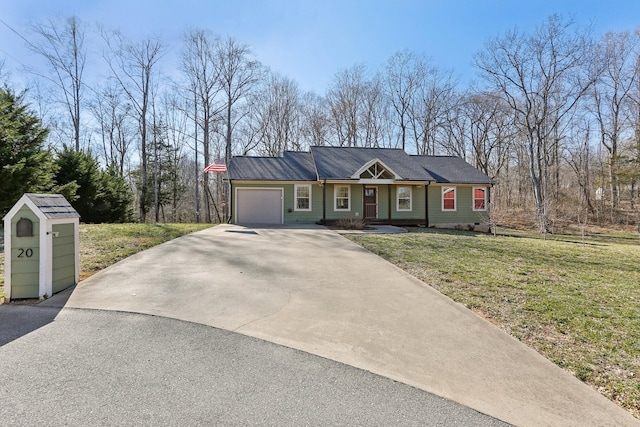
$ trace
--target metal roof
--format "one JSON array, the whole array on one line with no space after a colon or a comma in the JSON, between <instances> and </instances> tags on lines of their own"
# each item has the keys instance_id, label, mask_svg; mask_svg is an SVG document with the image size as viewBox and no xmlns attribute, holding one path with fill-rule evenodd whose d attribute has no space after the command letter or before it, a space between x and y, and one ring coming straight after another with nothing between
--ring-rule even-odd
<instances>
[{"instance_id":1,"label":"metal roof","mask_svg":"<svg viewBox=\"0 0 640 427\"><path fill-rule=\"evenodd\" d=\"M80 216L76 210L71 205L61 194L40 194L26 193L26 195L43 214L47 218L51 219L68 218L79 218Z\"/></svg>"}]
</instances>

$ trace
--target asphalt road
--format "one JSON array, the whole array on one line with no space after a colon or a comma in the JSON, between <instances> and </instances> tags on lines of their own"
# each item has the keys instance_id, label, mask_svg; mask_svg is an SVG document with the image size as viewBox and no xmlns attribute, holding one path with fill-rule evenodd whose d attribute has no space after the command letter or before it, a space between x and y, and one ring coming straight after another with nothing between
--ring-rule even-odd
<instances>
[{"instance_id":1,"label":"asphalt road","mask_svg":"<svg viewBox=\"0 0 640 427\"><path fill-rule=\"evenodd\" d=\"M0 307L0 424L9 426L116 425L244 425L302 426L307 425L355 426L500 426L506 424L461 405L409 386L353 367L286 347L209 326L156 316L111 311L59 308L43 305L22 305L6 304Z\"/></svg>"}]
</instances>

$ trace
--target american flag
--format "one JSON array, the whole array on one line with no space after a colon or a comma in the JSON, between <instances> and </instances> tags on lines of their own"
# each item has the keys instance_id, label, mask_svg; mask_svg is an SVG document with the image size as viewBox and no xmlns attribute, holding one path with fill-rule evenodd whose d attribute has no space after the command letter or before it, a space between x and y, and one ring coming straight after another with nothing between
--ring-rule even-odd
<instances>
[{"instance_id":1,"label":"american flag","mask_svg":"<svg viewBox=\"0 0 640 427\"><path fill-rule=\"evenodd\" d=\"M208 166L205 167L203 171L206 173L212 172L215 173L223 173L227 171L227 168L224 159L218 159Z\"/></svg>"}]
</instances>

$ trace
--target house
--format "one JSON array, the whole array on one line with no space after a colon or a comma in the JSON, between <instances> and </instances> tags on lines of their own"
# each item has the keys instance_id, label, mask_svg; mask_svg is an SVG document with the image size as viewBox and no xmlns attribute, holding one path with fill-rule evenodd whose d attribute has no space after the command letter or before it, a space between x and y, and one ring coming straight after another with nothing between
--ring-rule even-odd
<instances>
[{"instance_id":1,"label":"house","mask_svg":"<svg viewBox=\"0 0 640 427\"><path fill-rule=\"evenodd\" d=\"M488 230L489 191L494 181L458 157L410 155L400 149L314 146L307 152L286 152L280 157L234 156L230 162L228 172L231 191L231 222L237 224L276 224L309 223L330 224L345 218L363 218L372 224L418 225L433 227Z\"/></svg>"}]
</instances>

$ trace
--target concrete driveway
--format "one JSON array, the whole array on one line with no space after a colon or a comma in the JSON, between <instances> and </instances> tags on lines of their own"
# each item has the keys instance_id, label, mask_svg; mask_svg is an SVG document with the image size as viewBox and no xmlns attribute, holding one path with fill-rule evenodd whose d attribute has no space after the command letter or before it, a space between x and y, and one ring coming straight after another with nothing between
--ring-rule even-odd
<instances>
[{"instance_id":1,"label":"concrete driveway","mask_svg":"<svg viewBox=\"0 0 640 427\"><path fill-rule=\"evenodd\" d=\"M443 296L420 281L332 231L319 227L279 228L250 228L222 225L186 236L142 252L99 273L79 284L69 297L66 307L145 313L209 325L269 341L350 365L420 388L510 423L523 426L546 425L640 425L636 419L589 387L462 306Z\"/></svg>"}]
</instances>

